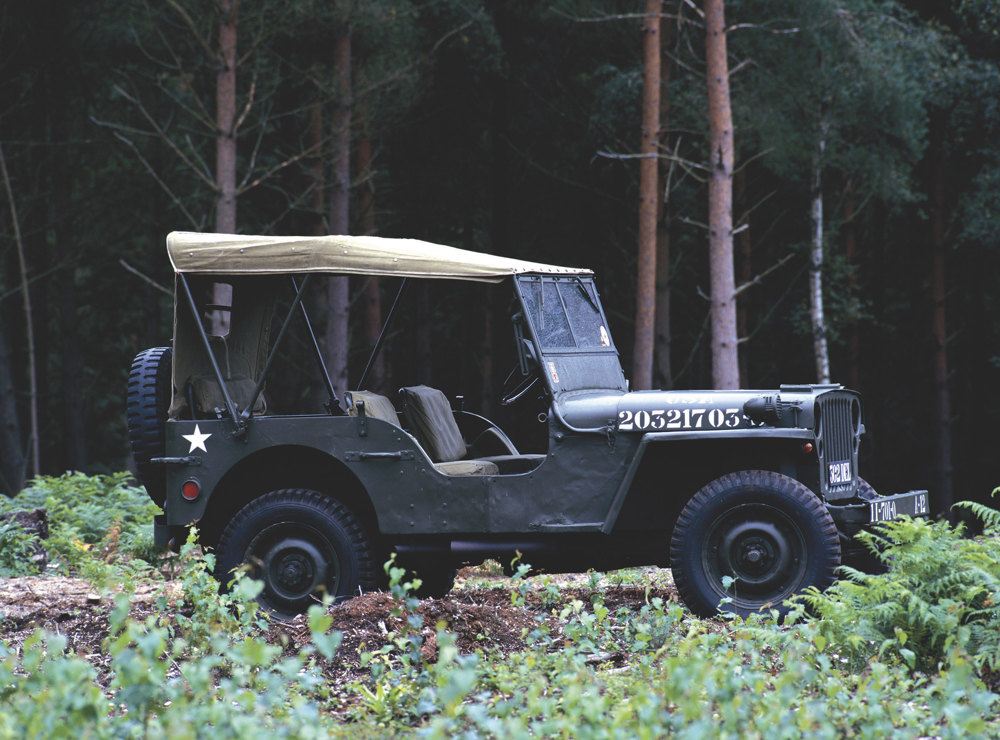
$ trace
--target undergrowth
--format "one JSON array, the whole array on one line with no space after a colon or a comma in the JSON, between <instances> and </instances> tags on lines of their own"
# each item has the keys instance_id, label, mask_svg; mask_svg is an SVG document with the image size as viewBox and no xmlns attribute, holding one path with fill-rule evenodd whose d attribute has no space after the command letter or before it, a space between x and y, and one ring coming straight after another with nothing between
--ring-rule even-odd
<instances>
[{"instance_id":1,"label":"undergrowth","mask_svg":"<svg viewBox=\"0 0 1000 740\"><path fill-rule=\"evenodd\" d=\"M512 608L528 609L528 593L534 591L534 623L524 630L525 649L504 657L484 649L463 656L444 622L427 629L416 610L418 581L404 582L406 571L391 560L385 566L399 628L358 649L366 677L341 686L330 682L329 669L347 658L326 605L314 605L307 616L311 641L301 649L267 642L268 619L254 601L261 585L241 577L228 594L220 594L212 573L213 562L189 538L175 564L182 595L163 586L153 618L130 620L128 596L118 595L105 645L107 665L100 669L66 650L66 638L40 631L16 650L0 643L0 737L139 738L239 737L244 738L374 737L757 738L939 738L1000 737L1000 699L982 679L997 667L997 611L1000 553L999 514L970 504L987 526L982 537L970 538L943 523L906 519L880 526L868 540L889 571L873 577L853 571L825 594L809 593L781 620L775 612L744 619L697 620L678 604L649 595L640 607L609 608L604 591L632 577L590 574L581 599L565 596L553 579L528 580L529 565L515 562L509 587ZM75 514L50 512L53 530L86 544L73 567L86 571L85 559L127 561L121 535L139 520L122 516L116 549L96 532L85 533ZM132 495L122 479L80 480L108 500ZM102 577L124 581L135 576L119 563ZM49 480L45 501L71 479Z\"/></svg>"},{"instance_id":2,"label":"undergrowth","mask_svg":"<svg viewBox=\"0 0 1000 740\"><path fill-rule=\"evenodd\" d=\"M0 514L20 510L44 509L48 515L50 538L38 543L35 537L21 538L21 543L33 542L45 548L49 555L50 567L61 572L79 574L97 581L102 581L113 576L108 564L117 564L130 570L144 573L149 570L144 564L154 561L160 556L153 544L152 523L154 515L160 513L160 509L150 501L144 489L134 485L129 473L89 476L76 472L57 477L41 476L32 480L26 488L13 498L0 497ZM0 539L0 568L11 558L5 545L6 540ZM25 565L17 575L31 575L38 570Z\"/></svg>"},{"instance_id":3,"label":"undergrowth","mask_svg":"<svg viewBox=\"0 0 1000 740\"><path fill-rule=\"evenodd\" d=\"M880 524L875 531L858 535L887 567L886 573L871 576L846 567L844 576L823 594L814 589L800 597L818 618L820 632L833 648L851 659L852 667L859 668L875 656L896 656L912 669L930 671L947 664L956 651L970 660L979 669L1000 670L1000 512L973 502L958 503L984 521L985 529L982 537L967 537L962 524L952 528L947 522L905 518Z\"/></svg>"}]
</instances>

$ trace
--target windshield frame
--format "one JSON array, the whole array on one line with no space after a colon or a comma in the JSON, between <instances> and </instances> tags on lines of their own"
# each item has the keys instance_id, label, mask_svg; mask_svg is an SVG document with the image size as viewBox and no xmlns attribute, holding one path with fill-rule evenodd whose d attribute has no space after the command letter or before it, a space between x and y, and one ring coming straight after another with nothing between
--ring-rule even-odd
<instances>
[{"instance_id":1,"label":"windshield frame","mask_svg":"<svg viewBox=\"0 0 1000 740\"><path fill-rule=\"evenodd\" d=\"M568 276L557 276L537 274L524 274L516 277L515 283L520 303L537 346L543 354L580 354L609 353L617 355L618 351L608 329L608 322L592 277L576 275ZM581 313L567 306L567 298L578 290L582 293L581 304L585 301L599 316L597 331L598 343L592 343L587 338L589 327L579 325ZM545 341L553 332L546 333L544 323L546 315L565 325L560 334L569 333L574 345L556 344ZM559 302L545 304L554 298ZM542 288L541 293L537 294L538 287ZM552 289L546 290L549 285Z\"/></svg>"}]
</instances>

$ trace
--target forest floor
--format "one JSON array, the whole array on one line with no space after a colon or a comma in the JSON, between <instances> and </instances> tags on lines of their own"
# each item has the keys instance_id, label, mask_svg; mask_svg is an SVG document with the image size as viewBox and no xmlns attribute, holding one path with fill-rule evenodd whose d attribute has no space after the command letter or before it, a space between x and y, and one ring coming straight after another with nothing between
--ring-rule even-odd
<instances>
[{"instance_id":1,"label":"forest floor","mask_svg":"<svg viewBox=\"0 0 1000 740\"><path fill-rule=\"evenodd\" d=\"M423 658L434 662L437 650L435 628L439 625L455 636L459 651L470 654L478 650L502 657L525 648L525 637L543 618L553 639L561 636L559 609L577 599L589 604L592 593L587 574L528 577L523 607L513 603L510 578L486 574L480 568L460 571L455 587L445 598L421 600L415 611L423 618ZM15 650L39 628L66 637L68 650L92 662L102 679L110 676L110 658L103 644L109 633L109 615L114 603L114 593L100 593L86 580L59 576L38 576L0 579L0 638ZM399 613L398 604L389 593L372 592L330 607L334 629L341 631L344 638L334 661L322 662L327 678L341 685L369 674L360 664L361 650L375 650L402 629L406 615ZM656 596L667 602L679 600L669 570L649 569L626 571L628 578L602 577L600 587L605 606L612 612L622 607L637 611ZM157 598L165 591L169 599L177 599L182 593L177 582L138 582L131 598L131 618L140 622L159 612ZM266 639L291 654L310 643L310 631L305 614L288 621L271 620ZM621 662L626 656L603 655L602 661Z\"/></svg>"}]
</instances>

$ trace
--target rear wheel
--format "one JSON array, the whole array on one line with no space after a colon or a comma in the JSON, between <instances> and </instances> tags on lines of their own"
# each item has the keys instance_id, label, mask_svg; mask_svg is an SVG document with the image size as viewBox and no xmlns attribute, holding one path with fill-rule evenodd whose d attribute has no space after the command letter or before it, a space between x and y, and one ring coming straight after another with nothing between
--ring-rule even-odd
<instances>
[{"instance_id":1,"label":"rear wheel","mask_svg":"<svg viewBox=\"0 0 1000 740\"><path fill-rule=\"evenodd\" d=\"M130 369L127 400L127 423L130 446L140 482L144 485L151 500L162 508L165 498L165 471L162 465L149 462L154 458L164 456L166 418L171 399L171 383L172 351L171 347L158 347L145 350L136 355Z\"/></svg>"},{"instance_id":2,"label":"rear wheel","mask_svg":"<svg viewBox=\"0 0 1000 740\"><path fill-rule=\"evenodd\" d=\"M264 589L258 599L264 608L280 616L294 616L328 595L339 601L374 588L374 566L366 533L359 520L343 505L317 492L303 489L283 489L271 492L253 501L240 510L225 528L217 546L216 576L224 586L229 583L235 570L245 564L249 576L264 583Z\"/></svg>"},{"instance_id":3,"label":"rear wheel","mask_svg":"<svg viewBox=\"0 0 1000 740\"><path fill-rule=\"evenodd\" d=\"M769 471L741 471L718 478L703 488L686 504L676 522L670 548L670 560L675 583L682 598L692 611L702 616L715 616L724 597L732 599L724 608L744 616L769 606L780 607L784 600L812 585L823 590L834 581L841 554L838 532L832 518L815 494L794 479ZM729 590L724 588L722 579L727 576L736 579Z\"/></svg>"}]
</instances>

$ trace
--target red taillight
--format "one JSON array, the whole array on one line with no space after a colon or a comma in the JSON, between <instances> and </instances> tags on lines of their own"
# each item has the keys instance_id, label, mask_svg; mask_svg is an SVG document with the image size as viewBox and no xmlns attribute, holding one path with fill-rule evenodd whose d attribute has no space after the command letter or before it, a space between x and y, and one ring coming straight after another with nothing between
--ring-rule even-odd
<instances>
[{"instance_id":1,"label":"red taillight","mask_svg":"<svg viewBox=\"0 0 1000 740\"><path fill-rule=\"evenodd\" d=\"M189 480L182 485L181 494L186 500L193 501L200 495L200 485L197 481Z\"/></svg>"}]
</instances>

